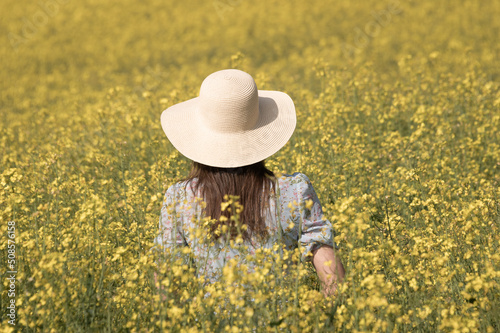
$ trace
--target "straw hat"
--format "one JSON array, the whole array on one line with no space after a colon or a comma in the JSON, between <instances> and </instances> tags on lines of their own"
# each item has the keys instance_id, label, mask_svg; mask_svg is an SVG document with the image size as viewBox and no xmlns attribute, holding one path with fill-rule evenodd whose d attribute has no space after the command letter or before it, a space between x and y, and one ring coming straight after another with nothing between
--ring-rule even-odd
<instances>
[{"instance_id":1,"label":"straw hat","mask_svg":"<svg viewBox=\"0 0 500 333\"><path fill-rule=\"evenodd\" d=\"M174 147L187 158L205 165L230 168L248 165L261 161L274 154L284 146L293 134L296 124L296 117L294 104L291 98L286 94L278 91L258 90L256 84L251 75L240 70L232 69L225 69L213 73L206 77L201 86L199 96L172 106L163 111L161 118L161 125L166 135Z\"/></svg>"}]
</instances>

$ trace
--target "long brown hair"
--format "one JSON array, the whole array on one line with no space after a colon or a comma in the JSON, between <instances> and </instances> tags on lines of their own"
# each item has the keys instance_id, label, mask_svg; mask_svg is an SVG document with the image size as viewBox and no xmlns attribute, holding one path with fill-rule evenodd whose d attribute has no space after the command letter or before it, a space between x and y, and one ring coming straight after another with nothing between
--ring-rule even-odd
<instances>
[{"instance_id":1,"label":"long brown hair","mask_svg":"<svg viewBox=\"0 0 500 333\"><path fill-rule=\"evenodd\" d=\"M193 161L192 169L185 180L187 185L192 179L197 178L196 184L192 189L196 194L201 185L201 198L207 205L201 212L215 221L209 228L212 238L216 240L222 235L215 232L220 225L227 225L230 232L230 239L234 239L238 234L237 227L231 219L231 215L235 213L228 210L221 211L221 205L225 195L238 196L238 201L243 207L239 215L239 225L247 224L247 229L241 231L242 238L248 241L252 235L256 235L261 241L269 236L265 223L265 211L271 193L275 193L276 177L272 171L267 169L264 160L254 164L232 168L222 168L209 166ZM220 221L221 214L226 217L227 221Z\"/></svg>"}]
</instances>

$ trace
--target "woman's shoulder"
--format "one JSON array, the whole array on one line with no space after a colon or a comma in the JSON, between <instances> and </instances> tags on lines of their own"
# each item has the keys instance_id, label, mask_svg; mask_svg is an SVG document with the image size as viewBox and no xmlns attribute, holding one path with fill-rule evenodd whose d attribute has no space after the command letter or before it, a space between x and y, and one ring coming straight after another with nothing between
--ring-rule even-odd
<instances>
[{"instance_id":1,"label":"woman's shoulder","mask_svg":"<svg viewBox=\"0 0 500 333\"><path fill-rule=\"evenodd\" d=\"M280 183L287 184L291 184L306 183L310 182L308 176L303 173L299 172L295 172L291 174L284 173L278 178Z\"/></svg>"},{"instance_id":2,"label":"woman's shoulder","mask_svg":"<svg viewBox=\"0 0 500 333\"><path fill-rule=\"evenodd\" d=\"M190 184L189 180L183 180L172 183L167 189L165 193L166 196L169 196L173 198L179 199L184 197L188 194L186 192L188 188L187 185L191 185L192 187L196 181L196 179L193 179Z\"/></svg>"},{"instance_id":3,"label":"woman's shoulder","mask_svg":"<svg viewBox=\"0 0 500 333\"><path fill-rule=\"evenodd\" d=\"M289 192L290 194L295 193L302 192L306 189L310 187L310 181L307 175L303 173L299 172L295 172L291 174L284 173L278 178L279 182L280 193L285 194Z\"/></svg>"},{"instance_id":4,"label":"woman's shoulder","mask_svg":"<svg viewBox=\"0 0 500 333\"><path fill-rule=\"evenodd\" d=\"M283 190L300 187L307 187L311 185L310 180L307 175L301 172L295 172L291 173L284 173L276 174L278 181L280 189ZM188 188L192 190L193 186L195 186L197 182L197 178L189 180L184 180L176 182L170 185L165 193L172 196L178 196L187 195L186 190Z\"/></svg>"}]
</instances>

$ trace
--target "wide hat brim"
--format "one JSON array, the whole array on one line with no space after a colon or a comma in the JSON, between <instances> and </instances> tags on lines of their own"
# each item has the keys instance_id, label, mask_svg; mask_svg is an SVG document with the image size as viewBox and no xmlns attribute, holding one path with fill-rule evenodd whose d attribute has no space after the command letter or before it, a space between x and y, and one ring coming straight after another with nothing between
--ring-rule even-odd
<instances>
[{"instance_id":1,"label":"wide hat brim","mask_svg":"<svg viewBox=\"0 0 500 333\"><path fill-rule=\"evenodd\" d=\"M199 115L203 108L200 97L195 98L173 105L162 112L161 117L162 129L173 146L182 154L193 161L210 166L231 168L253 164L265 159L279 151L290 139L296 127L296 115L294 103L288 94L278 91L258 90L259 110L259 117L255 126L249 130L228 133L216 131L205 125Z\"/></svg>"}]
</instances>

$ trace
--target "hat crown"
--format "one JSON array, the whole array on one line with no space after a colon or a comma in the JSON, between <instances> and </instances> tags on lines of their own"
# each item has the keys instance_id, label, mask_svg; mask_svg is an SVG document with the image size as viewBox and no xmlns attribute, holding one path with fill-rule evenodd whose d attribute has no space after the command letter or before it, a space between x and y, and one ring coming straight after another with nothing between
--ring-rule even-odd
<instances>
[{"instance_id":1,"label":"hat crown","mask_svg":"<svg viewBox=\"0 0 500 333\"><path fill-rule=\"evenodd\" d=\"M222 133L232 133L246 131L255 127L259 118L259 100L257 87L255 82L251 75L240 70L232 69L227 69L213 73L206 77L201 86L199 96L200 100L199 115L205 125L214 131Z\"/></svg>"}]
</instances>

